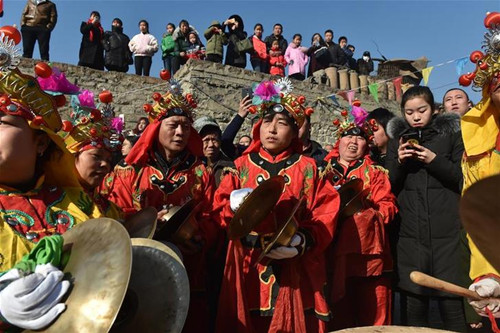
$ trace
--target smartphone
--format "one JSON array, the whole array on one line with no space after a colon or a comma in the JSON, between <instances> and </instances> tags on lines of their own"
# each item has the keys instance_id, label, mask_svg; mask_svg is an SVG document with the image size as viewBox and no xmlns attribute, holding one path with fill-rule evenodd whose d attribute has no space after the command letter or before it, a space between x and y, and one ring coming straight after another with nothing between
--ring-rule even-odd
<instances>
[{"instance_id":1,"label":"smartphone","mask_svg":"<svg viewBox=\"0 0 500 333\"><path fill-rule=\"evenodd\" d=\"M403 143L407 143L406 142L410 143L411 146L406 149L415 149L414 147L410 147L416 144L419 145L420 143L420 133L418 132L409 132L411 133L406 133L401 136Z\"/></svg>"},{"instance_id":2,"label":"smartphone","mask_svg":"<svg viewBox=\"0 0 500 333\"><path fill-rule=\"evenodd\" d=\"M246 97L246 95L247 97L248 95L251 100L253 97L253 92L252 88L246 87L244 88L242 88L242 98Z\"/></svg>"}]
</instances>

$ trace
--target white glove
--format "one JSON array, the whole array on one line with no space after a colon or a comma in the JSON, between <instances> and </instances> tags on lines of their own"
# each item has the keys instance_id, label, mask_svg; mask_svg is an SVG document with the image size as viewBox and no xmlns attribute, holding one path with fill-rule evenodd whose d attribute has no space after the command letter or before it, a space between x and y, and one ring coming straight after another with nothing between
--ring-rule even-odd
<instances>
[{"instance_id":1,"label":"white glove","mask_svg":"<svg viewBox=\"0 0 500 333\"><path fill-rule=\"evenodd\" d=\"M300 247L305 248L305 239L299 234L295 234L292 238L291 242L289 246L280 246L270 251L266 256L272 259L285 259L292 258L298 255Z\"/></svg>"},{"instance_id":2,"label":"white glove","mask_svg":"<svg viewBox=\"0 0 500 333\"><path fill-rule=\"evenodd\" d=\"M500 296L500 285L498 281L492 278L485 278L483 279L478 281L474 283L469 286L469 290L475 291L476 292L482 297L496 297Z\"/></svg>"},{"instance_id":3,"label":"white glove","mask_svg":"<svg viewBox=\"0 0 500 333\"><path fill-rule=\"evenodd\" d=\"M24 329L36 330L46 327L56 319L58 315L64 311L67 306L63 303L58 303L68 290L70 285L70 281L62 281L64 273L50 264L36 266L35 273L14 280L0 292L0 314L11 324Z\"/></svg>"},{"instance_id":4,"label":"white glove","mask_svg":"<svg viewBox=\"0 0 500 333\"><path fill-rule=\"evenodd\" d=\"M496 279L490 278L485 278L474 283L469 286L469 289L478 293L478 295L485 298L484 300L476 301L468 300L469 303L479 315L487 317L486 308L490 310L496 318L500 318L500 299L496 298L489 298L492 297L496 297L500 296L500 285Z\"/></svg>"},{"instance_id":5,"label":"white glove","mask_svg":"<svg viewBox=\"0 0 500 333\"><path fill-rule=\"evenodd\" d=\"M236 212L246 198L253 190L252 188L241 188L243 189L233 190L230 195L230 205L232 212Z\"/></svg>"}]
</instances>

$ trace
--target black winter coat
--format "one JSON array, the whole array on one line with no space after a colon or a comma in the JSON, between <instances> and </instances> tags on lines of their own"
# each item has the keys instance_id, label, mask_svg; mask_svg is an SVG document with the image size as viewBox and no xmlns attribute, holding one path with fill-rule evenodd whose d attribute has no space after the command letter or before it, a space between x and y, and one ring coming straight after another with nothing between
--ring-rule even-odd
<instances>
[{"instance_id":1,"label":"black winter coat","mask_svg":"<svg viewBox=\"0 0 500 333\"><path fill-rule=\"evenodd\" d=\"M228 38L227 50L226 51L225 64L242 68L245 68L247 63L246 54L245 52L238 52L236 49L236 43L247 38L247 33L243 31L239 30L232 30L230 28L227 34Z\"/></svg>"},{"instance_id":2,"label":"black winter coat","mask_svg":"<svg viewBox=\"0 0 500 333\"><path fill-rule=\"evenodd\" d=\"M399 287L414 294L430 296L453 296L442 292L420 286L410 281L409 274L416 270L455 284L463 285L463 280L468 274L461 264L465 252L461 250L460 239L461 226L458 209L462 181L461 160L464 150L460 129L460 118L454 114L442 114L434 117L430 125L422 129L422 138L419 143L434 152L436 156L432 162L427 164L412 159L399 164L397 152L401 134L412 130L402 118L392 118L386 128L391 139L389 143L386 164L389 174L393 192L398 198L401 220L397 250L397 263L399 278Z\"/></svg>"},{"instance_id":3,"label":"black winter coat","mask_svg":"<svg viewBox=\"0 0 500 333\"><path fill-rule=\"evenodd\" d=\"M105 32L103 39L103 46L105 51L105 55L104 62L106 68L111 71L127 72L129 68L129 64L132 64L133 62L132 54L128 46L130 40L128 36L122 33L123 29L119 27L112 27L112 31Z\"/></svg>"},{"instance_id":4,"label":"black winter coat","mask_svg":"<svg viewBox=\"0 0 500 333\"><path fill-rule=\"evenodd\" d=\"M272 34L268 36L264 39L264 43L265 41L268 52L271 50L273 41L276 40L278 41L278 44L282 54L285 54L288 44L287 40L281 35L277 37L273 34Z\"/></svg>"},{"instance_id":5,"label":"black winter coat","mask_svg":"<svg viewBox=\"0 0 500 333\"><path fill-rule=\"evenodd\" d=\"M339 45L333 42L329 43L325 42L326 45L330 54L330 62L327 67L337 67L341 66L345 64L347 59L345 53Z\"/></svg>"},{"instance_id":6,"label":"black winter coat","mask_svg":"<svg viewBox=\"0 0 500 333\"><path fill-rule=\"evenodd\" d=\"M94 24L85 22L82 22L80 30L83 36L82 37L79 54L79 60L78 65L100 70L104 70L104 65L103 46L102 42L103 34L102 30ZM92 30L92 41L90 38L90 33Z\"/></svg>"}]
</instances>

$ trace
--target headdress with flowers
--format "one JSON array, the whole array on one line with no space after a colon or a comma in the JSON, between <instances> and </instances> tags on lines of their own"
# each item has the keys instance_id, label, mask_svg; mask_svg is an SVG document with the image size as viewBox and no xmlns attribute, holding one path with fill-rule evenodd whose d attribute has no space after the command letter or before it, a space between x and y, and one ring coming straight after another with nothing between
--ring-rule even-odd
<instances>
[{"instance_id":1,"label":"headdress with flowers","mask_svg":"<svg viewBox=\"0 0 500 333\"><path fill-rule=\"evenodd\" d=\"M121 138L119 130L113 125L114 113L113 109L111 105L112 100L112 96L110 92L105 90L98 96L102 104L97 107L94 102L94 94L88 90L84 90L77 96L72 96L71 103L73 110L70 114L70 120L63 122L63 137L67 148L70 152L75 153L94 148L104 148L112 151L120 148L121 142Z\"/></svg>"},{"instance_id":2,"label":"headdress with flowers","mask_svg":"<svg viewBox=\"0 0 500 333\"><path fill-rule=\"evenodd\" d=\"M21 37L19 31L13 27L8 26L0 28L0 111L11 115L20 116L26 119L32 128L46 131L55 132L61 128L62 122L58 112L57 111L58 103L55 98L45 93L40 87L37 81L34 77L24 74L17 68L20 60L20 49L16 46L20 41ZM44 63L38 63L35 67L35 72L39 77L41 72L40 67L47 67L50 72L50 66Z\"/></svg>"},{"instance_id":3,"label":"headdress with flowers","mask_svg":"<svg viewBox=\"0 0 500 333\"><path fill-rule=\"evenodd\" d=\"M144 104L143 109L148 115L150 123L161 120L167 117L174 116L186 116L193 122L194 110L197 106L197 105L193 97L190 93L183 94L183 92L179 82L173 79L169 79L169 87L166 93L162 95L158 92L153 93L154 104Z\"/></svg>"},{"instance_id":4,"label":"headdress with flowers","mask_svg":"<svg viewBox=\"0 0 500 333\"><path fill-rule=\"evenodd\" d=\"M250 108L250 112L254 114L257 113L261 118L270 112L275 112L277 113L286 111L290 117L294 120L299 128L303 125L306 116L310 116L314 111L312 107L305 107L305 96L291 94L293 87L291 81L287 78L282 78L277 81L264 81L258 84L256 82L253 86L253 97L252 102L253 104Z\"/></svg>"},{"instance_id":5,"label":"headdress with flowers","mask_svg":"<svg viewBox=\"0 0 500 333\"><path fill-rule=\"evenodd\" d=\"M484 35L484 39L482 47L486 53L478 50L474 51L470 54L470 61L476 64L476 68L474 72L462 75L459 79L459 83L463 86L468 86L473 82L473 90L481 90L484 86L488 85L490 92L500 84L500 12L491 12L493 13L488 13L484 21L484 25L489 31Z\"/></svg>"},{"instance_id":6,"label":"headdress with flowers","mask_svg":"<svg viewBox=\"0 0 500 333\"><path fill-rule=\"evenodd\" d=\"M367 111L362 108L360 100L354 100L350 110L342 110L340 113L340 117L335 118L332 124L338 128L334 132L335 139L337 140L346 135L360 135L364 137L369 141L373 141L373 132L377 130L377 125L374 119L366 121L368 115Z\"/></svg>"}]
</instances>

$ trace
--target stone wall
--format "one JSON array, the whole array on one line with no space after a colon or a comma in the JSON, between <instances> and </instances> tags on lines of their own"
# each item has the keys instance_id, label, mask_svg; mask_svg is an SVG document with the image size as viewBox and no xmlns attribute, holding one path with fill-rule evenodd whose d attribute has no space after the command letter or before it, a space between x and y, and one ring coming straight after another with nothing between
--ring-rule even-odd
<instances>
[{"instance_id":1,"label":"stone wall","mask_svg":"<svg viewBox=\"0 0 500 333\"><path fill-rule=\"evenodd\" d=\"M271 77L269 75L204 61L190 61L174 76L180 82L184 91L191 92L198 102L197 115L209 115L217 119L223 129L236 113L239 105L242 87L250 87L254 82L258 82ZM104 89L109 89L113 94L116 114L124 114L128 129L134 127L136 119L145 115L142 109L143 104L152 102L152 92L164 92L168 86L167 82L157 78L135 76L137 75L112 72L105 72L77 66L59 63L51 63L63 71L70 82L74 83L82 88L91 90L97 94ZM334 113L341 110L334 106L331 100L325 97L336 92L325 85L293 80L294 92L306 96L307 104L315 109L312 119L312 138L323 144L331 142L333 127L332 122ZM379 103L375 103L372 96L358 92L355 97L360 99L364 108L369 111L379 107L384 107L398 114L399 107L397 101L381 98ZM33 74L33 70L36 60L23 59L20 66L23 72ZM241 133L250 133L251 119L246 119ZM341 98L337 98L343 108L347 108L347 103ZM67 108L62 108L63 115L68 112ZM377 80L372 76L370 80Z\"/></svg>"}]
</instances>

